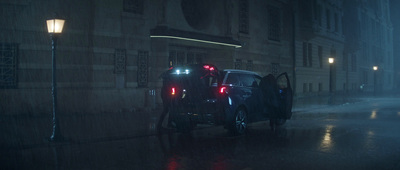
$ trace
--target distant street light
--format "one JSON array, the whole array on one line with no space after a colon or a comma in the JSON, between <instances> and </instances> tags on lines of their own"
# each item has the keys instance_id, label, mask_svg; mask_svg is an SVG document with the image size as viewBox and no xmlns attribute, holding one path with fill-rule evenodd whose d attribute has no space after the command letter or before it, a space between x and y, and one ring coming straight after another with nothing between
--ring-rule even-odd
<instances>
[{"instance_id":1,"label":"distant street light","mask_svg":"<svg viewBox=\"0 0 400 170\"><path fill-rule=\"evenodd\" d=\"M332 93L333 91L333 72L334 58L330 57L332 58L328 58L328 61L330 65L329 81L329 92Z\"/></svg>"},{"instance_id":2,"label":"distant street light","mask_svg":"<svg viewBox=\"0 0 400 170\"><path fill-rule=\"evenodd\" d=\"M334 62L334 58L328 58L328 62L331 64L335 63Z\"/></svg>"},{"instance_id":3,"label":"distant street light","mask_svg":"<svg viewBox=\"0 0 400 170\"><path fill-rule=\"evenodd\" d=\"M47 23L47 27L49 35L50 34L52 42L52 87L53 107L53 130L51 138L50 136L50 141L59 141L63 138L60 131L58 117L56 113L57 111L57 96L56 75L56 58L55 56L57 41L58 36L62 33L63 28L65 21L66 20L60 19L50 19L46 21Z\"/></svg>"},{"instance_id":4,"label":"distant street light","mask_svg":"<svg viewBox=\"0 0 400 170\"><path fill-rule=\"evenodd\" d=\"M374 94L376 97L377 93L377 78L378 66L373 66L374 74Z\"/></svg>"}]
</instances>

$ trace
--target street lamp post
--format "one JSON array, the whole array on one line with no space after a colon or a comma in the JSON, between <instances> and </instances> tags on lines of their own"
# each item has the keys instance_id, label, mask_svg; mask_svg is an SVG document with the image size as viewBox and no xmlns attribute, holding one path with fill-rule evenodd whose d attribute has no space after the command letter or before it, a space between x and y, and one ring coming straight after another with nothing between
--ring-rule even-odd
<instances>
[{"instance_id":1,"label":"street lamp post","mask_svg":"<svg viewBox=\"0 0 400 170\"><path fill-rule=\"evenodd\" d=\"M53 119L53 129L52 134L50 138L50 141L59 141L63 138L61 134L59 126L58 115L56 114L57 110L57 95L56 74L56 51L57 39L58 37L62 32L65 20L61 19L50 19L46 21L48 30L48 32L50 35L52 42L52 89L53 109L53 115L52 113Z\"/></svg>"},{"instance_id":2,"label":"street lamp post","mask_svg":"<svg viewBox=\"0 0 400 170\"><path fill-rule=\"evenodd\" d=\"M329 66L330 64L329 79L329 92L332 93L333 91L333 70L334 58L328 58Z\"/></svg>"},{"instance_id":3,"label":"street lamp post","mask_svg":"<svg viewBox=\"0 0 400 170\"><path fill-rule=\"evenodd\" d=\"M378 66L373 66L374 74L374 94L376 97L377 93L377 78Z\"/></svg>"}]
</instances>

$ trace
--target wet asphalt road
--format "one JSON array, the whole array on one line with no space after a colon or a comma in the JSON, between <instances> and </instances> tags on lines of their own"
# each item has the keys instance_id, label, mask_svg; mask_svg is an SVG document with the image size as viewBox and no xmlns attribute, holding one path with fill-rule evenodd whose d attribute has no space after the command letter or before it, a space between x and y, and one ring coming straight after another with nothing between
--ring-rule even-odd
<instances>
[{"instance_id":1,"label":"wet asphalt road","mask_svg":"<svg viewBox=\"0 0 400 170\"><path fill-rule=\"evenodd\" d=\"M400 169L400 98L384 98L372 99L352 104L301 111L294 114L293 118L275 132L271 131L267 122L262 122L251 124L247 135L234 137L229 135L222 127L199 127L189 135L183 135L173 132L166 132L161 135L157 135L150 130L148 135L124 137L120 138L106 138L83 142L50 144L46 145L33 145L29 147L13 147L9 149L3 149L0 157L1 169L244 169L248 170L253 169Z\"/></svg>"}]
</instances>

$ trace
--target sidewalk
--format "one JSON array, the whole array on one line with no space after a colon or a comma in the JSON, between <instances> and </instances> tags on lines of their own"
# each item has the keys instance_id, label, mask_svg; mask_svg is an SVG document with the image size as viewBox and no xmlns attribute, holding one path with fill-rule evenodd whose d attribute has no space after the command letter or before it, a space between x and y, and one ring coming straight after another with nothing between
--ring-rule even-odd
<instances>
[{"instance_id":1,"label":"sidewalk","mask_svg":"<svg viewBox=\"0 0 400 170\"><path fill-rule=\"evenodd\" d=\"M119 113L104 113L83 115L81 114L59 115L59 125L61 133L65 140L60 143L72 143L76 144L109 140L124 139L151 135L156 133L155 128L159 113L151 112L123 112ZM38 146L45 146L52 143L48 141L52 133L52 118L51 113L34 116L25 115L11 116L0 116L0 150L4 149L21 148L28 148Z\"/></svg>"},{"instance_id":2,"label":"sidewalk","mask_svg":"<svg viewBox=\"0 0 400 170\"><path fill-rule=\"evenodd\" d=\"M98 142L108 140L126 139L144 136L148 136L156 134L156 126L161 110L157 109L148 112L144 111L112 113L86 114L59 114L59 126L62 134L65 139L64 143L71 143L78 144L83 143ZM39 146L46 146L52 144L48 140L52 133L52 116L50 112L49 114L27 115L8 116L0 115L0 150L18 148L29 148ZM316 96L312 97L295 98L292 111L298 114L305 111L323 107L327 107L349 103L360 102L362 99L356 96L351 97L337 96L332 97L326 96Z\"/></svg>"},{"instance_id":3,"label":"sidewalk","mask_svg":"<svg viewBox=\"0 0 400 170\"><path fill-rule=\"evenodd\" d=\"M333 95L331 96L314 96L304 97L294 98L293 103L292 112L295 113L303 112L311 109L315 109L324 107L328 107L346 104L352 103L361 102L364 97L359 95Z\"/></svg>"}]
</instances>

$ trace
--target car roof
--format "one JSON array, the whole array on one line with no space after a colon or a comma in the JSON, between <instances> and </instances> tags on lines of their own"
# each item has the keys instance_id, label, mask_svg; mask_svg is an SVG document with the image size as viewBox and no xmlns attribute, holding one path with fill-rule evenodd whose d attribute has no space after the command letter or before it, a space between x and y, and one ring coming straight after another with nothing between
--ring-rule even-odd
<instances>
[{"instance_id":1,"label":"car roof","mask_svg":"<svg viewBox=\"0 0 400 170\"><path fill-rule=\"evenodd\" d=\"M231 69L224 69L223 71L230 73L236 73L251 74L261 76L257 73L252 71L245 70Z\"/></svg>"},{"instance_id":2,"label":"car roof","mask_svg":"<svg viewBox=\"0 0 400 170\"><path fill-rule=\"evenodd\" d=\"M205 66L215 69L216 72L218 69L215 65L211 64L189 64L187 65L175 66L170 68L169 70L172 74L174 72L170 70L174 70L187 69L194 70L198 70L202 71L206 70Z\"/></svg>"},{"instance_id":3,"label":"car roof","mask_svg":"<svg viewBox=\"0 0 400 170\"><path fill-rule=\"evenodd\" d=\"M204 76L207 72L211 74L209 75L218 75L218 70L216 66L212 64L190 64L186 65L176 66L170 68L167 71L163 72L161 76L160 77L164 79L165 78L176 75L185 76L185 75L190 77L191 76L195 75L196 76ZM207 65L207 69L206 67Z\"/></svg>"}]
</instances>

